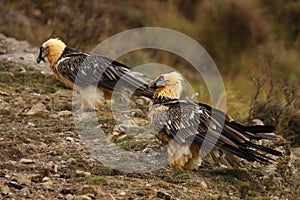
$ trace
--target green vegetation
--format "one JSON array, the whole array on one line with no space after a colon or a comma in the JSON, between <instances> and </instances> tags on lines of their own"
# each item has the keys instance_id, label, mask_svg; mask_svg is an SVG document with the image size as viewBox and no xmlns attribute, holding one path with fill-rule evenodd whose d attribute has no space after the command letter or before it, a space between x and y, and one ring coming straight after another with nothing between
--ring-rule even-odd
<instances>
[{"instance_id":1,"label":"green vegetation","mask_svg":"<svg viewBox=\"0 0 300 200\"><path fill-rule=\"evenodd\" d=\"M106 179L104 176L94 176L96 177L92 177L82 178L81 181L84 182L91 184L95 184L99 185L103 183Z\"/></svg>"},{"instance_id":2,"label":"green vegetation","mask_svg":"<svg viewBox=\"0 0 300 200\"><path fill-rule=\"evenodd\" d=\"M206 200L215 200L219 199L217 195L208 195L207 197L206 195Z\"/></svg>"},{"instance_id":3,"label":"green vegetation","mask_svg":"<svg viewBox=\"0 0 300 200\"><path fill-rule=\"evenodd\" d=\"M81 153L77 152L70 154L66 156L63 156L63 160L67 160L71 158L75 158L76 159L81 157Z\"/></svg>"},{"instance_id":4,"label":"green vegetation","mask_svg":"<svg viewBox=\"0 0 300 200\"><path fill-rule=\"evenodd\" d=\"M98 167L92 170L92 173L99 176L103 175L104 176L109 176L116 175L120 173L118 170L103 166L99 166L101 167Z\"/></svg>"}]
</instances>

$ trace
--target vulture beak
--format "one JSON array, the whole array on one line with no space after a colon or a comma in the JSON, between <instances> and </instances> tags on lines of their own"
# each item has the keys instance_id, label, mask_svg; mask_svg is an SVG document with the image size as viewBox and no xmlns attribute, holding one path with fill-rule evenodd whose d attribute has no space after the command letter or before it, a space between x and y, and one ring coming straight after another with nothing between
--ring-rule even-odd
<instances>
[{"instance_id":1,"label":"vulture beak","mask_svg":"<svg viewBox=\"0 0 300 200\"><path fill-rule=\"evenodd\" d=\"M42 61L45 62L45 58L43 57L45 57L46 49L44 47L40 47L40 50L39 55L36 60L38 64Z\"/></svg>"},{"instance_id":2,"label":"vulture beak","mask_svg":"<svg viewBox=\"0 0 300 200\"><path fill-rule=\"evenodd\" d=\"M164 79L164 76L160 76L148 84L148 89L157 89L159 87L165 87L169 81Z\"/></svg>"}]
</instances>

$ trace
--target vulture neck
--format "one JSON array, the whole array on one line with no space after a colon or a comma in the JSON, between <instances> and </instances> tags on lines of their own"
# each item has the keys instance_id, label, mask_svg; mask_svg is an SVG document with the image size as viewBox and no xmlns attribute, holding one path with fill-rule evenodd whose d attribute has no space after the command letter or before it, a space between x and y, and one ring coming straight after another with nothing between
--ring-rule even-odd
<instances>
[{"instance_id":1,"label":"vulture neck","mask_svg":"<svg viewBox=\"0 0 300 200\"><path fill-rule=\"evenodd\" d=\"M176 92L172 92L172 90L159 90L161 91L156 91L154 94L153 98L153 102L154 104L158 104L167 103L172 101L176 101L180 98L178 97L181 95Z\"/></svg>"}]
</instances>

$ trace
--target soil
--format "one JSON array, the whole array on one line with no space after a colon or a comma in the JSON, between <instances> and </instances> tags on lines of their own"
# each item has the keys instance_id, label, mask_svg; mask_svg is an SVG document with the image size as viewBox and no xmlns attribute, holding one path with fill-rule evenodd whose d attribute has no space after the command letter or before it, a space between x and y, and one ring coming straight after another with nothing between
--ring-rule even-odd
<instances>
[{"instance_id":1,"label":"soil","mask_svg":"<svg viewBox=\"0 0 300 200\"><path fill-rule=\"evenodd\" d=\"M299 149L294 149L291 154L288 143L282 140L267 144L283 152L285 155L266 165L241 161L241 169L228 169L209 162L203 164L199 170L173 170L167 166L151 172L142 173L125 172L106 165L92 153L90 148L80 135L81 131L75 124L75 115L72 111L72 91L66 88L54 78L45 65L39 66L35 64L34 59L38 52L37 48L30 47L27 42L22 42L0 35L0 161L0 199L133 199L272 199L299 199L300 194L299 185ZM97 119L106 137L122 150L130 152L142 152L146 149L157 149L162 148L151 132L142 133L128 127L124 129L115 127L110 108L109 102L96 113ZM137 124L148 123L144 116L138 116L134 118ZM136 167L136 163L131 163L132 170Z\"/></svg>"}]
</instances>

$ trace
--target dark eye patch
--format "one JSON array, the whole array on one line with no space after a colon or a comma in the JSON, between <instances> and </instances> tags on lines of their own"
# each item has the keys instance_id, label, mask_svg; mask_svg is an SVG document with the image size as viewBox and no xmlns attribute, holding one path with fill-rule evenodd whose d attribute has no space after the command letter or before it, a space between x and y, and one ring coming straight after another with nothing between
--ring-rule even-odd
<instances>
[{"instance_id":1,"label":"dark eye patch","mask_svg":"<svg viewBox=\"0 0 300 200\"><path fill-rule=\"evenodd\" d=\"M163 75L162 77L161 75L158 79L158 81L163 81L164 79Z\"/></svg>"}]
</instances>

